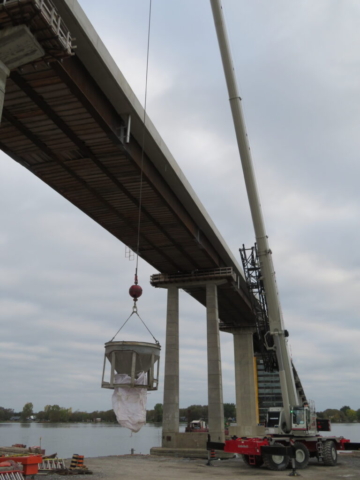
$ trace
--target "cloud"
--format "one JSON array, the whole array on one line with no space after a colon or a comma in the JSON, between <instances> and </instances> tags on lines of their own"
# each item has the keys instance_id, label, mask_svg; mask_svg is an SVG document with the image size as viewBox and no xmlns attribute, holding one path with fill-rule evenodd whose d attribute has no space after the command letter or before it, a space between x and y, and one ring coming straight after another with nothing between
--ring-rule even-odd
<instances>
[{"instance_id":1,"label":"cloud","mask_svg":"<svg viewBox=\"0 0 360 480\"><path fill-rule=\"evenodd\" d=\"M34 305L30 303L20 302L19 301L2 299L0 302L0 308L3 315L10 319L15 318L19 318L20 316L23 318L27 317L32 316L38 312L38 308Z\"/></svg>"}]
</instances>

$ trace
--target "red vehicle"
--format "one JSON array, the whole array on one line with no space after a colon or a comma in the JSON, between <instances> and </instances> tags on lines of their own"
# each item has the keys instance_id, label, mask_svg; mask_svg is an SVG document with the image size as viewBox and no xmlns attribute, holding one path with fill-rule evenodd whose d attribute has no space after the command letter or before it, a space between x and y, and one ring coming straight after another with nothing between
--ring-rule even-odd
<instances>
[{"instance_id":1,"label":"red vehicle","mask_svg":"<svg viewBox=\"0 0 360 480\"><path fill-rule=\"evenodd\" d=\"M318 435L307 437L297 437L293 435L285 435L283 436L266 436L262 438L240 438L234 437L224 443L212 442L210 438L207 444L207 450L222 450L226 452L240 454L246 464L252 467L260 467L263 465L272 470L284 470L292 464L293 459L293 469L301 469L307 467L310 457L315 457L325 465L334 467L337 463L337 452L340 450L356 450L360 449L360 443L353 443L349 440L342 437L337 437L333 436L325 437Z\"/></svg>"},{"instance_id":2,"label":"red vehicle","mask_svg":"<svg viewBox=\"0 0 360 480\"><path fill-rule=\"evenodd\" d=\"M205 433L209 432L209 430L205 421L201 420L195 420L191 422L190 422L187 427L186 426L185 432L190 433L190 432L201 433ZM225 435L229 435L229 431L227 426L225 426L225 430L224 431Z\"/></svg>"}]
</instances>

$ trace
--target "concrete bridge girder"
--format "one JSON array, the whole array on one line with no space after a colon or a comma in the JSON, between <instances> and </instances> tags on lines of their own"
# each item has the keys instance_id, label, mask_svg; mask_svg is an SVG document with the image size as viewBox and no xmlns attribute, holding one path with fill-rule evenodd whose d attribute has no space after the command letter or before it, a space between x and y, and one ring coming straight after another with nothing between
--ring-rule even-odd
<instances>
[{"instance_id":1,"label":"concrete bridge girder","mask_svg":"<svg viewBox=\"0 0 360 480\"><path fill-rule=\"evenodd\" d=\"M220 267L230 264L236 273L238 280L237 288L222 289L219 299L219 318L230 324L236 324L239 311L251 321L252 314L245 282L239 265L194 192L149 118L143 123L144 111L125 79L93 28L76 0L26 1L7 0L6 6L0 4L2 32L25 21L19 28L28 28L40 43L43 50L38 52L40 59L26 58L27 63L19 69L11 63L11 72L6 82L7 70L3 76L2 87L6 87L3 123L0 129L0 148L7 154L59 193L130 248L136 246L138 199L134 192L142 168L145 188L148 194L143 205L143 217L149 228L141 233L140 256L158 270L170 273ZM33 14L39 4L51 6L51 16ZM205 306L205 294L192 289L190 294ZM124 130L131 116L131 130L127 143L124 139ZM17 95L23 99L21 117L15 100ZM141 144L145 132L145 147L143 162ZM48 130L54 131L50 142L46 135ZM36 127L40 121L43 125L43 131ZM76 51L73 45L76 38Z\"/></svg>"}]
</instances>

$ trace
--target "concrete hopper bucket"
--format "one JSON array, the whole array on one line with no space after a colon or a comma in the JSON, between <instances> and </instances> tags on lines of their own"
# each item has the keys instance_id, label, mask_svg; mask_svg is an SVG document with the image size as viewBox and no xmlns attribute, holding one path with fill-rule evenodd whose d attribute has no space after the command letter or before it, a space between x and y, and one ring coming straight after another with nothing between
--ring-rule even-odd
<instances>
[{"instance_id":1,"label":"concrete hopper bucket","mask_svg":"<svg viewBox=\"0 0 360 480\"><path fill-rule=\"evenodd\" d=\"M119 387L145 387L149 390L157 390L158 386L160 355L161 346L157 343L136 342L124 341L110 341L105 344L105 348L104 363L102 381L102 388L106 388L113 389ZM147 385L136 385L136 379L141 372L147 373ZM126 383L117 383L115 378L116 374L122 374L130 377L130 382L128 378ZM105 379L106 373L106 359L110 364L110 378L107 382Z\"/></svg>"}]
</instances>

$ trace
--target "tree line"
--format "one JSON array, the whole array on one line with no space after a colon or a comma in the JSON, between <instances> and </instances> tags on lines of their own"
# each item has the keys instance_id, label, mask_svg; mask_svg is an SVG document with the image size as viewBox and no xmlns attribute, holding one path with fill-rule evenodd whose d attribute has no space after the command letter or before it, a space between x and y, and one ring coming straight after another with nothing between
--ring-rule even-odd
<instances>
[{"instance_id":1,"label":"tree line","mask_svg":"<svg viewBox=\"0 0 360 480\"><path fill-rule=\"evenodd\" d=\"M95 422L99 418L102 422L117 423L116 417L113 410L88 412L80 411L72 411L72 408L61 407L58 405L47 405L40 411L34 414L32 402L29 402L24 405L22 412L16 412L12 409L0 407L0 421L8 421L12 419L27 421L34 418L38 422L61 423ZM208 416L208 409L207 405L193 405L179 410L179 418L186 422L199 419L207 420ZM146 421L151 423L156 422L162 422L163 410L162 404L156 404L154 409L146 411ZM235 405L227 402L224 406L224 416L226 419L231 418L235 418Z\"/></svg>"},{"instance_id":2,"label":"tree line","mask_svg":"<svg viewBox=\"0 0 360 480\"><path fill-rule=\"evenodd\" d=\"M184 408L179 409L179 419L185 422L190 422L194 420L202 419L206 421L208 420L208 405L191 405L191 406ZM154 422L162 422L163 408L162 404L156 404L153 410L147 410L147 422L151 423ZM236 419L236 407L234 403L224 403L224 419Z\"/></svg>"},{"instance_id":3,"label":"tree line","mask_svg":"<svg viewBox=\"0 0 360 480\"><path fill-rule=\"evenodd\" d=\"M319 418L330 419L332 423L349 423L360 422L360 409L354 410L349 407L345 405L341 408L339 410L335 409L327 409L322 412L317 412L317 417Z\"/></svg>"},{"instance_id":4,"label":"tree line","mask_svg":"<svg viewBox=\"0 0 360 480\"><path fill-rule=\"evenodd\" d=\"M102 422L116 423L117 421L113 410L103 411L94 411L89 413L82 411L72 411L72 408L61 407L58 405L46 405L43 410L36 413L33 412L33 403L29 402L24 405L22 412L16 412L12 409L8 408L0 407L0 421L8 421L12 419L20 420L24 422L33 419L40 422L59 423L64 423L93 422L100 418Z\"/></svg>"},{"instance_id":5,"label":"tree line","mask_svg":"<svg viewBox=\"0 0 360 480\"><path fill-rule=\"evenodd\" d=\"M29 402L24 405L22 412L16 412L10 408L5 408L0 406L0 422L8 421L14 419L25 421L34 418L39 422L62 423L94 422L100 418L102 422L117 423L116 417L113 410L88 412L80 411L72 411L72 408L59 407L59 405L47 405L40 411L34 414L32 402ZM339 409L327 409L322 412L317 412L317 418L330 419L332 423L349 423L360 422L360 409L355 410L346 405ZM190 422L194 420L202 419L206 421L208 418L208 405L192 405L185 408L179 409L179 419L185 422ZM146 421L150 423L162 422L163 412L163 405L158 402L152 410L148 410L146 416ZM234 403L224 403L224 416L225 420L232 419L236 419L236 408Z\"/></svg>"}]
</instances>

